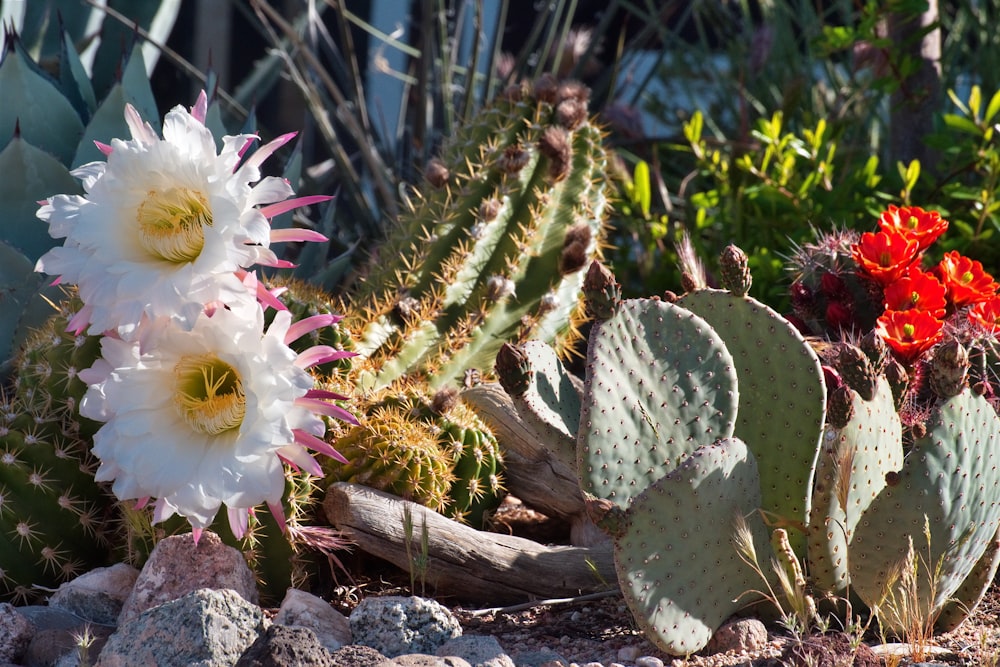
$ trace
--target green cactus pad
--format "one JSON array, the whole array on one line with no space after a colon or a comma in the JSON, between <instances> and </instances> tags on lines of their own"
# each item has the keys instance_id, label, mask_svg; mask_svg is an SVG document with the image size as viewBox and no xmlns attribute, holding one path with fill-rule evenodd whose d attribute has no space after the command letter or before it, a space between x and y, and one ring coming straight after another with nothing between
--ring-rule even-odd
<instances>
[{"instance_id":1,"label":"green cactus pad","mask_svg":"<svg viewBox=\"0 0 1000 667\"><path fill-rule=\"evenodd\" d=\"M1000 453L996 450L1000 431L1000 419L988 401L968 389L945 401L927 423L928 430L925 436L915 441L905 458L896 483L886 486L865 511L850 544L850 572L852 589L870 606L880 603L891 572L905 557L910 537L918 555L924 562L920 564L918 582L920 599L916 604L923 616L928 617L940 610L967 579L990 547L1000 525ZM929 523L931 538L929 549L924 534L925 520ZM929 574L937 580L932 600L928 581Z\"/></svg>"},{"instance_id":2,"label":"green cactus pad","mask_svg":"<svg viewBox=\"0 0 1000 667\"><path fill-rule=\"evenodd\" d=\"M615 541L615 562L625 601L648 638L668 654L686 656L700 650L729 616L759 599L746 593L761 589L764 583L756 572L742 560L732 540L737 516L746 517L760 564L769 567L771 550L767 530L759 516L759 481L755 459L741 440L730 438L699 448L674 471L652 484L636 497L627 512L628 521L623 535Z\"/></svg>"},{"instance_id":3,"label":"green cactus pad","mask_svg":"<svg viewBox=\"0 0 1000 667\"><path fill-rule=\"evenodd\" d=\"M826 409L826 390L820 360L795 327L773 310L754 299L716 290L698 290L685 295L677 302L708 322L725 343L735 362L740 391L739 414L734 434L747 443L757 460L761 480L762 508L768 521L789 531L789 543L800 558L805 555L805 529L811 501L811 486Z\"/></svg>"},{"instance_id":4,"label":"green cactus pad","mask_svg":"<svg viewBox=\"0 0 1000 667\"><path fill-rule=\"evenodd\" d=\"M811 580L818 589L840 594L848 587L848 544L864 512L886 485L886 475L896 472L904 461L901 441L902 425L894 407L892 390L887 381L880 377L872 401L865 401L855 392L851 391L853 416L843 429L826 428L822 439L814 482L813 501L809 518L808 553ZM847 513L841 502L846 491ZM849 470L849 479L841 476Z\"/></svg>"},{"instance_id":5,"label":"green cactus pad","mask_svg":"<svg viewBox=\"0 0 1000 667\"><path fill-rule=\"evenodd\" d=\"M964 622L976 609L993 583L1000 566L1000 532L999 530L972 571L946 603L935 623L935 631L941 633L951 632Z\"/></svg>"},{"instance_id":6,"label":"green cactus pad","mask_svg":"<svg viewBox=\"0 0 1000 667\"><path fill-rule=\"evenodd\" d=\"M576 466L576 442L582 406L580 391L573 377L565 368L552 347L540 341L527 341L518 348L528 366L523 389L519 394L511 396L515 408L523 421L537 433L547 448L572 468ZM502 384L504 374L498 369Z\"/></svg>"},{"instance_id":7,"label":"green cactus pad","mask_svg":"<svg viewBox=\"0 0 1000 667\"><path fill-rule=\"evenodd\" d=\"M740 395L734 362L722 340L705 320L678 306L658 300L638 299L623 301L609 319L596 323L591 331L587 360L584 398L578 437L578 466L584 491L627 508L629 499L680 464L696 447L733 435Z\"/></svg>"}]
</instances>

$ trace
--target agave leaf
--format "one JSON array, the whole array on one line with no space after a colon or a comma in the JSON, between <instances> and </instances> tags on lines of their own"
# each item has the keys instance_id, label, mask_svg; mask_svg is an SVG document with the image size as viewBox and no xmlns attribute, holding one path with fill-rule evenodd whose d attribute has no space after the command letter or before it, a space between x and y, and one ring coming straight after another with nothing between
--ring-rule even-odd
<instances>
[{"instance_id":1,"label":"agave leaf","mask_svg":"<svg viewBox=\"0 0 1000 667\"><path fill-rule=\"evenodd\" d=\"M91 78L99 98L110 92L118 80L118 73L124 54L122 45L130 45L138 41L135 30L136 26L142 29L150 39L142 47L144 67L143 74L148 78L159 57L159 50L156 44L165 44L179 12L181 0L108 0L108 14L101 23L100 40L91 68Z\"/></svg>"},{"instance_id":2,"label":"agave leaf","mask_svg":"<svg viewBox=\"0 0 1000 667\"><path fill-rule=\"evenodd\" d=\"M13 37L8 43L0 67L0 88L3 92L3 102L0 106L0 143L5 145L14 132L15 125L19 125L21 134L31 144L54 155L66 165L73 158L73 150L83 132L83 123L71 104L60 91L56 83L33 62L17 38Z\"/></svg>"},{"instance_id":3,"label":"agave leaf","mask_svg":"<svg viewBox=\"0 0 1000 667\"><path fill-rule=\"evenodd\" d=\"M62 38L59 30L54 29L58 22L58 17L67 31L67 36L71 43L81 44L86 41L88 27L93 25L90 19L98 11L86 3L72 0L33 0L29 2L0 2L0 6L4 6L3 18L8 20L6 5L12 5L13 10L22 5L22 13L12 24L22 37L25 43L31 45L31 50L37 60L53 60L59 56Z\"/></svg>"},{"instance_id":4,"label":"agave leaf","mask_svg":"<svg viewBox=\"0 0 1000 667\"><path fill-rule=\"evenodd\" d=\"M116 83L96 111L79 144L72 164L76 166L100 159L104 157L94 144L95 141L107 143L113 138L128 138L130 133L124 119L125 104L130 103L136 108L142 118L154 126L158 125L159 114L149 81L145 74L145 68L141 47L135 46L122 74L120 82Z\"/></svg>"},{"instance_id":5,"label":"agave leaf","mask_svg":"<svg viewBox=\"0 0 1000 667\"><path fill-rule=\"evenodd\" d=\"M59 80L60 88L74 107L82 119L90 120L97 106L94 90L83 64L68 32L63 30L59 60Z\"/></svg>"},{"instance_id":6,"label":"agave leaf","mask_svg":"<svg viewBox=\"0 0 1000 667\"><path fill-rule=\"evenodd\" d=\"M37 201L58 193L81 193L80 185L70 174L67 168L52 155L30 144L22 137L14 137L0 153L0 174L4 174L0 184L0 239L25 255L30 261L34 261L56 243L49 235L47 225L36 217L38 206Z\"/></svg>"},{"instance_id":7,"label":"agave leaf","mask_svg":"<svg viewBox=\"0 0 1000 667\"><path fill-rule=\"evenodd\" d=\"M45 288L47 277L34 271L34 263L10 245L0 242L0 303L4 311L4 316L0 318L0 378L11 371L11 358L32 330L41 327L54 311L51 304L46 301L46 297L57 300L56 288Z\"/></svg>"}]
</instances>

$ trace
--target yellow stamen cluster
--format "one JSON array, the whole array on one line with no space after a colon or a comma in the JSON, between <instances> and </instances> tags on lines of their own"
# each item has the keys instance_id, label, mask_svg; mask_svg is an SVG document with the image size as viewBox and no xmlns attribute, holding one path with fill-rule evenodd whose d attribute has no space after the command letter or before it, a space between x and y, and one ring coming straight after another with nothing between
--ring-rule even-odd
<instances>
[{"instance_id":1,"label":"yellow stamen cluster","mask_svg":"<svg viewBox=\"0 0 1000 667\"><path fill-rule=\"evenodd\" d=\"M186 423L198 432L210 435L217 435L241 425L246 412L246 400L241 376L233 367L215 356L206 354L184 356L174 368L175 379L174 401Z\"/></svg>"},{"instance_id":2,"label":"yellow stamen cluster","mask_svg":"<svg viewBox=\"0 0 1000 667\"><path fill-rule=\"evenodd\" d=\"M202 193L186 188L178 187L165 190L150 190L136 211L141 246L154 257L173 263L193 262L200 254L204 245L204 227L212 225L212 213L205 197Z\"/></svg>"}]
</instances>

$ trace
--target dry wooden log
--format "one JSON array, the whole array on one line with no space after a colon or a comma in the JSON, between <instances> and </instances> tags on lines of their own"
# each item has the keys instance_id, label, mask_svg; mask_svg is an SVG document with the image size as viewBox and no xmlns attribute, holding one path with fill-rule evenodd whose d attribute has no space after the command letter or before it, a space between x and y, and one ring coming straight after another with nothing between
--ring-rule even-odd
<instances>
[{"instance_id":1,"label":"dry wooden log","mask_svg":"<svg viewBox=\"0 0 1000 667\"><path fill-rule=\"evenodd\" d=\"M328 521L362 550L392 563L408 572L414 567L408 558L404 516L408 509L412 518L411 550L414 555L420 555L422 530L426 527L428 542L426 570L422 575L430 591L465 601L492 604L508 604L529 600L571 596L615 588L618 583L610 545L593 547L547 546L524 538L475 530L422 506L365 486L346 483L335 483L329 487L323 506Z\"/></svg>"},{"instance_id":2,"label":"dry wooden log","mask_svg":"<svg viewBox=\"0 0 1000 667\"><path fill-rule=\"evenodd\" d=\"M530 507L548 516L571 521L587 514L577 472L556 456L540 439L538 433L520 418L512 400L498 383L484 383L462 391L461 396L488 425L503 448L506 487L508 491Z\"/></svg>"},{"instance_id":3,"label":"dry wooden log","mask_svg":"<svg viewBox=\"0 0 1000 667\"><path fill-rule=\"evenodd\" d=\"M461 396L489 426L503 449L506 489L531 508L547 516L567 521L570 525L571 543L578 546L594 546L608 542L608 536L595 526L587 511L577 472L546 446L542 436L521 418L511 398L498 383L483 383L463 391Z\"/></svg>"}]
</instances>

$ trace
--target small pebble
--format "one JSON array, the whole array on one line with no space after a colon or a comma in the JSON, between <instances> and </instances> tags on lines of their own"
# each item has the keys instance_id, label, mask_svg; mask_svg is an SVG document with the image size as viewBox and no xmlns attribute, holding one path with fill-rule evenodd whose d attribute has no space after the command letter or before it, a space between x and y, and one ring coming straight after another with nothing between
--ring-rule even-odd
<instances>
[{"instance_id":1,"label":"small pebble","mask_svg":"<svg viewBox=\"0 0 1000 667\"><path fill-rule=\"evenodd\" d=\"M639 655L639 648L636 646L626 646L618 649L617 656L618 660L627 663L634 663Z\"/></svg>"},{"instance_id":2,"label":"small pebble","mask_svg":"<svg viewBox=\"0 0 1000 667\"><path fill-rule=\"evenodd\" d=\"M578 622L582 620L585 616L579 611L575 611L570 615L570 620L574 622Z\"/></svg>"},{"instance_id":3,"label":"small pebble","mask_svg":"<svg viewBox=\"0 0 1000 667\"><path fill-rule=\"evenodd\" d=\"M664 667L664 664L662 660L654 656L643 656L636 659L635 664L636 667Z\"/></svg>"},{"instance_id":4,"label":"small pebble","mask_svg":"<svg viewBox=\"0 0 1000 667\"><path fill-rule=\"evenodd\" d=\"M563 646L567 646L571 644L572 643L572 639L568 636L564 635L564 636L560 637L559 643Z\"/></svg>"}]
</instances>

